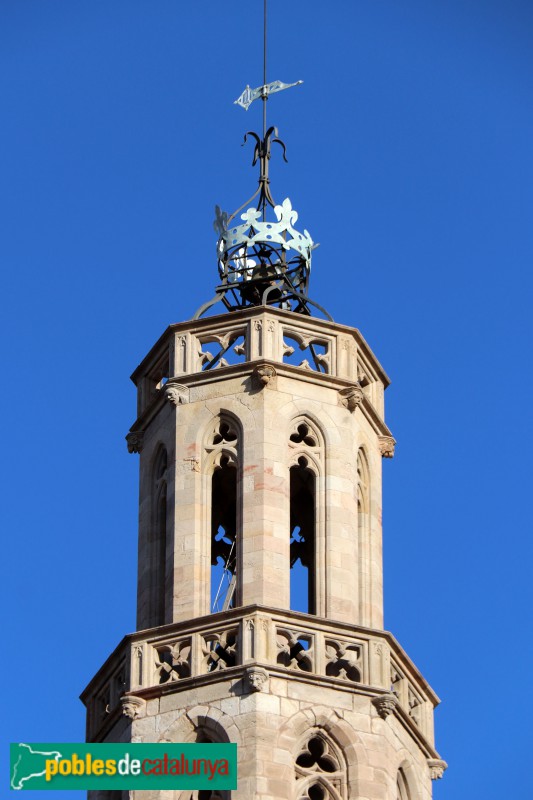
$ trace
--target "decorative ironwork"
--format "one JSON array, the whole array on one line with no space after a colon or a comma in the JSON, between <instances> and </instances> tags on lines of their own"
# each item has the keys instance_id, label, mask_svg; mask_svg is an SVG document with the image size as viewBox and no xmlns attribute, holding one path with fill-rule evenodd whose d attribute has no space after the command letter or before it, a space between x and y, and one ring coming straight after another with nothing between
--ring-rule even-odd
<instances>
[{"instance_id":1,"label":"decorative ironwork","mask_svg":"<svg viewBox=\"0 0 533 800\"><path fill-rule=\"evenodd\" d=\"M289 198L285 198L281 205L276 204L271 193L269 171L272 144L277 143L282 149L283 159L287 161L285 143L279 138L277 127L266 127L266 102L269 95L302 83L302 81L286 84L279 81L267 83L266 74L266 0L264 6L264 62L262 86L252 89L248 86L235 102L246 110L255 99L261 98L263 102L263 136L249 130L245 135L243 145L251 137L255 142L252 167L259 163L259 185L253 195L230 216L217 205L214 226L219 236L217 247L219 273L221 281L213 298L196 312L194 319L198 319L220 300L229 311L244 309L252 306L269 305L307 315L311 314L310 306L314 306L328 319L332 319L322 306L308 298L308 289L312 251L317 246L306 229L302 234L294 226L298 218ZM271 209L275 218L266 218ZM239 214L241 222L232 224Z\"/></svg>"}]
</instances>

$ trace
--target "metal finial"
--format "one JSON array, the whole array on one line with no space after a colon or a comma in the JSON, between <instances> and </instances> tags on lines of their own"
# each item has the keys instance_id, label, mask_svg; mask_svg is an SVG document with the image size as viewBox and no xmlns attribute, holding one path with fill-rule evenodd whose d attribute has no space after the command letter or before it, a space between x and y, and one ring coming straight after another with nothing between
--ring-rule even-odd
<instances>
[{"instance_id":1,"label":"metal finial","mask_svg":"<svg viewBox=\"0 0 533 800\"><path fill-rule=\"evenodd\" d=\"M256 141L252 166L254 166L259 159L260 165L259 188L251 200L259 193L259 197L257 209L261 209L264 221L265 217L267 203L274 209L275 203L271 194L268 167L271 155L271 143L277 143L282 147L283 153L283 159L287 164L286 151L286 147L283 141L278 138L278 132L272 125L261 140L255 132L249 131L245 134L243 144L245 144L249 135ZM235 216L235 213L230 220Z\"/></svg>"},{"instance_id":2,"label":"metal finial","mask_svg":"<svg viewBox=\"0 0 533 800\"><path fill-rule=\"evenodd\" d=\"M243 145L251 137L255 142L252 166L259 162L260 171L258 187L252 196L230 216L217 206L214 226L219 236L217 247L219 272L221 281L217 287L215 297L196 311L195 318L199 318L220 300L230 312L252 306L269 305L307 315L311 314L310 305L318 308L327 318L332 319L326 310L309 298L307 293L311 266L311 254L316 246L307 230L299 232L294 226L299 216L287 197L280 206L275 203L270 189L269 168L272 143L281 145L284 160L287 161L285 144L278 136L277 127L266 128L266 105L269 95L302 84L303 80L288 84L276 81L267 84L267 0L264 1L263 60L263 85L254 89L248 85L235 103L246 110L257 98L263 100L263 136L249 130L245 135ZM274 219L267 220L267 207L273 211ZM250 204L258 198L255 208ZM238 214L243 222L235 221Z\"/></svg>"}]
</instances>

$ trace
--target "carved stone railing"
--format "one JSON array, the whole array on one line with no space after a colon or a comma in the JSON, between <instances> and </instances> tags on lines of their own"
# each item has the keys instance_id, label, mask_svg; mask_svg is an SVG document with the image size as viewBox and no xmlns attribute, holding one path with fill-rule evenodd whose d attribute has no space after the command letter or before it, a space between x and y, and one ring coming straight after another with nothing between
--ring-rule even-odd
<instances>
[{"instance_id":1,"label":"carved stone railing","mask_svg":"<svg viewBox=\"0 0 533 800\"><path fill-rule=\"evenodd\" d=\"M254 606L235 609L188 621L132 634L126 637L85 690L81 698L88 708L88 739L94 738L116 714L131 712L124 702L124 693L132 693L145 698L159 694L191 688L191 684L242 677L251 691L258 690L270 676L332 686L341 691L353 691L373 695L378 713L384 718L398 707L405 722L413 725L431 744L433 740L432 713L438 699L400 647L391 634L334 622L304 614Z\"/></svg>"},{"instance_id":2,"label":"carved stone railing","mask_svg":"<svg viewBox=\"0 0 533 800\"><path fill-rule=\"evenodd\" d=\"M264 360L301 369L309 374L322 374L348 381L362 391L379 416L383 417L383 391L389 383L387 376L358 330L328 321L284 311L257 307L245 311L180 323L170 326L134 372L132 378L138 388L138 416L142 415L169 380L177 381L181 378L249 362Z\"/></svg>"},{"instance_id":3,"label":"carved stone railing","mask_svg":"<svg viewBox=\"0 0 533 800\"><path fill-rule=\"evenodd\" d=\"M82 694L82 699L87 708L87 732L93 732L99 729L105 721L120 705L120 699L131 686L129 649L126 641L123 641L100 670L90 684L93 688L90 697L90 702L87 702Z\"/></svg>"},{"instance_id":4,"label":"carved stone railing","mask_svg":"<svg viewBox=\"0 0 533 800\"><path fill-rule=\"evenodd\" d=\"M410 675L398 657L391 657L390 666L390 675L391 693L397 700L399 705L407 715L431 742L434 736L433 725L433 706L429 704L424 687L419 684Z\"/></svg>"}]
</instances>

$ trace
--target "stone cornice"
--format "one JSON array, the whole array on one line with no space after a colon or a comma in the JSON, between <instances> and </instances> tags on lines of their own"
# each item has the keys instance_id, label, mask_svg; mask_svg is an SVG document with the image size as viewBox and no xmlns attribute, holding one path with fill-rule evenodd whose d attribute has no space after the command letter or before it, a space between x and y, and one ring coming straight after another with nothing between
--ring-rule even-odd
<instances>
[{"instance_id":1,"label":"stone cornice","mask_svg":"<svg viewBox=\"0 0 533 800\"><path fill-rule=\"evenodd\" d=\"M145 429L168 401L168 391L173 386L179 386L181 390L190 390L200 386L213 384L244 376L254 379L260 369L269 368L274 372L277 382L281 378L290 378L316 385L320 385L339 393L354 389L354 381L283 363L262 359L258 359L234 365L230 365L211 371L205 371L183 375L178 378L169 380L156 394L149 405L138 418L130 429L131 434ZM358 405L374 432L383 437L392 437L391 431L363 392L363 397ZM194 396L187 401L194 403ZM248 393L242 390L238 393Z\"/></svg>"},{"instance_id":2,"label":"stone cornice","mask_svg":"<svg viewBox=\"0 0 533 800\"><path fill-rule=\"evenodd\" d=\"M360 683L348 683L338 678L313 675L302 671L288 670L282 667L258 661L250 661L243 665L239 665L222 670L182 679L177 681L129 691L121 699L119 707L106 716L98 729L93 732L92 740L100 741L104 732L112 727L122 715L134 719L138 716L143 716L145 703L150 700L178 693L221 684L221 695L230 690L235 693L236 684L240 684L239 694L250 694L258 690L249 685L249 673L253 671L262 672L267 678L267 685L272 679L276 679L301 685L317 686L346 694L369 697L381 717L389 723L392 716L415 740L427 759L440 763L440 755L397 701L386 718L378 711L383 702L383 698L387 699L390 695L382 690Z\"/></svg>"}]
</instances>

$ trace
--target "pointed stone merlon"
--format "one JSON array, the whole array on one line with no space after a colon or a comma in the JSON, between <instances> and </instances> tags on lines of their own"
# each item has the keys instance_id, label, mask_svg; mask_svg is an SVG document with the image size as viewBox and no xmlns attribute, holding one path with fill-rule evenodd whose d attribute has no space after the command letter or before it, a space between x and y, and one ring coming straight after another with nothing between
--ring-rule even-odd
<instances>
[{"instance_id":1,"label":"pointed stone merlon","mask_svg":"<svg viewBox=\"0 0 533 800\"><path fill-rule=\"evenodd\" d=\"M429 767L431 780L436 780L442 778L444 773L448 766L447 762L441 759L427 759L428 767Z\"/></svg>"},{"instance_id":2,"label":"pointed stone merlon","mask_svg":"<svg viewBox=\"0 0 533 800\"><path fill-rule=\"evenodd\" d=\"M139 453L142 451L144 439L144 431L131 431L125 436L129 453Z\"/></svg>"},{"instance_id":3,"label":"pointed stone merlon","mask_svg":"<svg viewBox=\"0 0 533 800\"><path fill-rule=\"evenodd\" d=\"M385 720L395 709L399 702L397 697L392 693L386 693L372 699L372 703L376 709L380 717Z\"/></svg>"}]
</instances>

